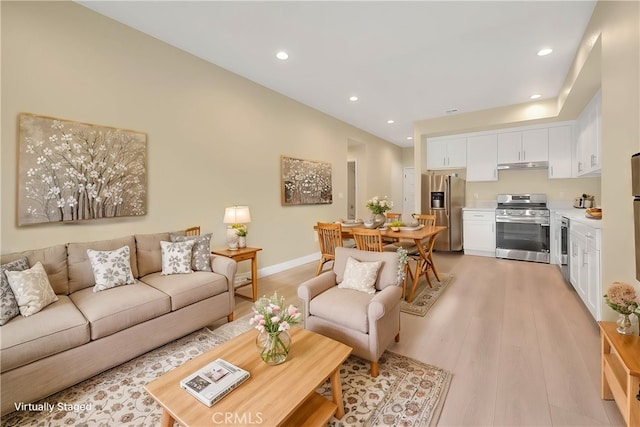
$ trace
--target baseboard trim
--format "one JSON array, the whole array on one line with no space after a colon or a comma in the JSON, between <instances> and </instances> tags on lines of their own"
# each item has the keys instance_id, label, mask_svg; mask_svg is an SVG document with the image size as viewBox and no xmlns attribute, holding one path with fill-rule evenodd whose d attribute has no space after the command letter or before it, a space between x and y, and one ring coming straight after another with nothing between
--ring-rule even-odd
<instances>
[{"instance_id":1,"label":"baseboard trim","mask_svg":"<svg viewBox=\"0 0 640 427\"><path fill-rule=\"evenodd\" d=\"M288 270L295 267L315 261L321 260L321 252L317 252L312 254L291 260L281 263L270 266L264 267L258 270L258 277L264 277L284 271Z\"/></svg>"}]
</instances>

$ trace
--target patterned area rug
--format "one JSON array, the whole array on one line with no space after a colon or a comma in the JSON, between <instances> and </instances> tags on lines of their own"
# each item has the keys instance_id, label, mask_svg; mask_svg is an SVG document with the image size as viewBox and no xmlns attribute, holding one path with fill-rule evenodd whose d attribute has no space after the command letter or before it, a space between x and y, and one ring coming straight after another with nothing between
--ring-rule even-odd
<instances>
[{"instance_id":1,"label":"patterned area rug","mask_svg":"<svg viewBox=\"0 0 640 427\"><path fill-rule=\"evenodd\" d=\"M144 385L172 369L222 343L228 339L251 328L246 317L211 331L203 329L143 355L133 360L33 404L34 411L17 411L2 418L1 426L57 426L68 425L88 427L99 426L156 426L160 424L161 408L143 389ZM331 426L432 425L437 421L451 378L450 372L386 351L379 362L380 375L374 379L369 376L369 362L352 356L347 359L341 369L341 375L346 413L342 420L331 419ZM329 381L317 391L331 399L331 388Z\"/></svg>"},{"instance_id":2,"label":"patterned area rug","mask_svg":"<svg viewBox=\"0 0 640 427\"><path fill-rule=\"evenodd\" d=\"M430 309L453 279L453 275L445 273L438 273L442 281L437 281L432 273L430 276L433 287L431 289L428 285L426 279L422 275L419 281L413 299L411 303L404 301L401 302L401 311L412 315L425 316L429 309ZM409 289L411 284L406 284ZM407 293L409 292L408 288Z\"/></svg>"}]
</instances>

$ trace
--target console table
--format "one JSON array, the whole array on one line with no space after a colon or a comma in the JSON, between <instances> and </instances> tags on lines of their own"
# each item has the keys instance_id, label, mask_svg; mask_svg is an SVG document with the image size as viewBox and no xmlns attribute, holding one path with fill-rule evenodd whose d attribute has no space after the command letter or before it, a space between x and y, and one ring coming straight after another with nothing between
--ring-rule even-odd
<instances>
[{"instance_id":1,"label":"console table","mask_svg":"<svg viewBox=\"0 0 640 427\"><path fill-rule=\"evenodd\" d=\"M234 285L234 289L252 284L252 296L250 299L255 302L257 299L257 252L263 250L260 248L246 247L244 248L240 248L236 250L231 250L226 248L213 250L212 254L228 257L238 262L247 260L251 260L251 279L245 283L238 285ZM247 298L244 295L238 294L236 295Z\"/></svg>"},{"instance_id":2,"label":"console table","mask_svg":"<svg viewBox=\"0 0 640 427\"><path fill-rule=\"evenodd\" d=\"M627 426L640 426L640 335L621 335L616 330L616 322L599 322L601 334L601 353L602 361L601 372L602 384L601 395L602 399L615 401L622 414Z\"/></svg>"}]
</instances>

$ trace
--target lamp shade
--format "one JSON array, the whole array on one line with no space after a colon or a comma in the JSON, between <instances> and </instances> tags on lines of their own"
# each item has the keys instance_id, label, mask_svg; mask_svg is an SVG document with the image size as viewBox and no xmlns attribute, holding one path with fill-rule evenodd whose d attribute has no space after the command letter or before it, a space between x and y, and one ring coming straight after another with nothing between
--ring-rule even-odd
<instances>
[{"instance_id":1,"label":"lamp shade","mask_svg":"<svg viewBox=\"0 0 640 427\"><path fill-rule=\"evenodd\" d=\"M248 206L234 206L225 208L224 220L222 221L226 224L243 224L251 222L250 212Z\"/></svg>"}]
</instances>

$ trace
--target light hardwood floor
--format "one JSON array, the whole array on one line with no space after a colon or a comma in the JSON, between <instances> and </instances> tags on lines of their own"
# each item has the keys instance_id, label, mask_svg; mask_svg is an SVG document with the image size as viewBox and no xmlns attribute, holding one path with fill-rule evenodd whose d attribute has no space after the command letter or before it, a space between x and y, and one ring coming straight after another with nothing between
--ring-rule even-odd
<instances>
[{"instance_id":1,"label":"light hardwood floor","mask_svg":"<svg viewBox=\"0 0 640 427\"><path fill-rule=\"evenodd\" d=\"M600 400L600 344L598 327L572 288L563 281L557 266L446 253L435 253L435 261L439 271L454 274L454 280L424 318L402 313L401 340L388 350L452 371L453 378L438 425L445 426L623 426L624 422L614 402ZM310 263L284 272L260 279L258 295L271 295L275 290L295 304L297 285L315 274L317 263ZM236 296L235 318L251 313L252 302ZM248 295L250 288L245 288L239 291Z\"/></svg>"}]
</instances>

